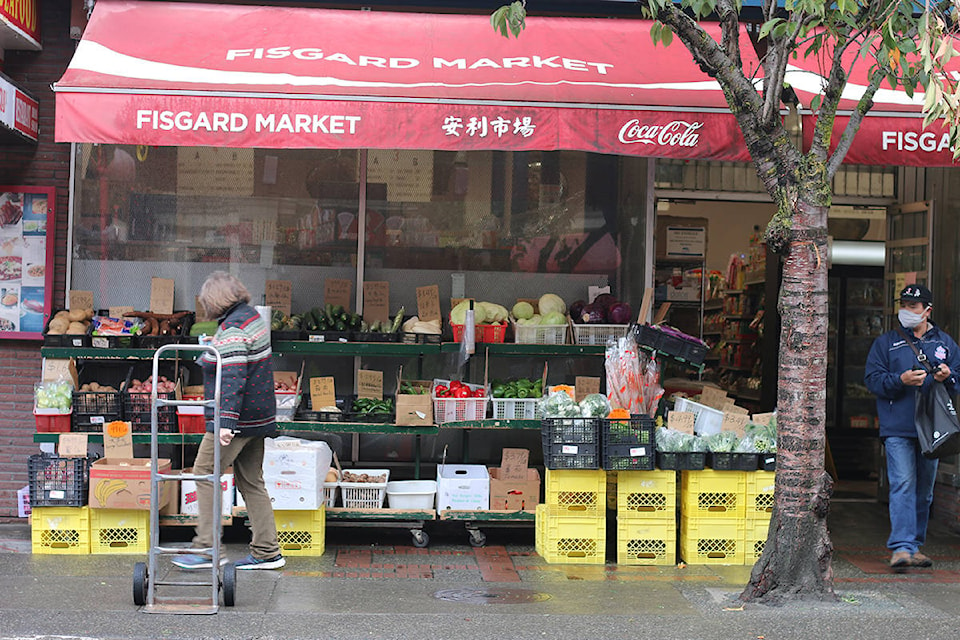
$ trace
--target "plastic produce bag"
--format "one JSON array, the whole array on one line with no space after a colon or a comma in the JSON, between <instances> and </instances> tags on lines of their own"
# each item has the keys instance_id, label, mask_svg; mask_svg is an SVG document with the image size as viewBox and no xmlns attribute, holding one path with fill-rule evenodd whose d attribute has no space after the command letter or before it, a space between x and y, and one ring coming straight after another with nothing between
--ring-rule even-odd
<instances>
[{"instance_id":1,"label":"plastic produce bag","mask_svg":"<svg viewBox=\"0 0 960 640\"><path fill-rule=\"evenodd\" d=\"M624 337L609 341L606 350L605 366L608 398L612 408L624 408L632 415L654 416L663 394L663 389L660 385L660 372L655 357L639 350L635 338L634 331L628 331Z\"/></svg>"},{"instance_id":2,"label":"plastic produce bag","mask_svg":"<svg viewBox=\"0 0 960 640\"><path fill-rule=\"evenodd\" d=\"M35 403L34 408L39 409L56 410L62 413L70 412L72 405L72 396L73 388L71 383L65 380L59 380L55 381L49 381L35 384Z\"/></svg>"},{"instance_id":3,"label":"plastic produce bag","mask_svg":"<svg viewBox=\"0 0 960 640\"><path fill-rule=\"evenodd\" d=\"M558 390L550 393L539 400L538 402L541 414L545 418L573 418L582 416L580 407L566 391Z\"/></svg>"},{"instance_id":4,"label":"plastic produce bag","mask_svg":"<svg viewBox=\"0 0 960 640\"><path fill-rule=\"evenodd\" d=\"M740 439L735 433L728 431L723 431L718 433L708 435L703 438L706 444L708 451L715 453L731 453L736 451Z\"/></svg>"},{"instance_id":5,"label":"plastic produce bag","mask_svg":"<svg viewBox=\"0 0 960 640\"><path fill-rule=\"evenodd\" d=\"M689 434L674 430L661 427L655 432L655 438L658 451L677 453L700 452L705 452L707 448L701 437L691 434Z\"/></svg>"},{"instance_id":6,"label":"plastic produce bag","mask_svg":"<svg viewBox=\"0 0 960 640\"><path fill-rule=\"evenodd\" d=\"M596 394L590 394L580 401L579 406L582 417L602 418L606 417L611 411L611 406L609 400L603 395L598 393Z\"/></svg>"}]
</instances>

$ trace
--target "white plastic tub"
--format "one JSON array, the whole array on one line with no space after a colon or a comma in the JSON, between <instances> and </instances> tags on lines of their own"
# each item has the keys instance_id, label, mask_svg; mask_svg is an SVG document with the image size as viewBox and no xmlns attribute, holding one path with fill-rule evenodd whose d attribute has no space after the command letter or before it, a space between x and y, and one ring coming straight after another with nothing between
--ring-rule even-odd
<instances>
[{"instance_id":1,"label":"white plastic tub","mask_svg":"<svg viewBox=\"0 0 960 640\"><path fill-rule=\"evenodd\" d=\"M389 481L386 490L390 509L420 509L433 510L437 485L436 481L426 480L412 480L410 481Z\"/></svg>"}]
</instances>

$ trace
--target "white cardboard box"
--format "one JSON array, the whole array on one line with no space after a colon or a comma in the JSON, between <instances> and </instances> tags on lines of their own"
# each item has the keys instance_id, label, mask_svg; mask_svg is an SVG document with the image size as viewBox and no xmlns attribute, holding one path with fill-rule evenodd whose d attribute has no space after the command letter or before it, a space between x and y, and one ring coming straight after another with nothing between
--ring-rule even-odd
<instances>
[{"instance_id":1,"label":"white cardboard box","mask_svg":"<svg viewBox=\"0 0 960 640\"><path fill-rule=\"evenodd\" d=\"M326 442L301 440L296 438L281 437L265 440L265 452L263 466L263 477L274 509L295 510L316 510L324 503L323 484L332 460L332 452Z\"/></svg>"},{"instance_id":2,"label":"white cardboard box","mask_svg":"<svg viewBox=\"0 0 960 640\"><path fill-rule=\"evenodd\" d=\"M489 509L489 497L490 483L487 468L483 465L456 465L445 464L438 465L437 490L437 510L484 510Z\"/></svg>"},{"instance_id":3,"label":"white cardboard box","mask_svg":"<svg viewBox=\"0 0 960 640\"><path fill-rule=\"evenodd\" d=\"M31 508L29 490L29 485L17 490L18 513L18 517L25 518L31 514Z\"/></svg>"},{"instance_id":4,"label":"white cardboard box","mask_svg":"<svg viewBox=\"0 0 960 640\"><path fill-rule=\"evenodd\" d=\"M184 514L194 515L198 514L198 507L196 489L196 481L190 480L181 480L179 484L181 489L180 494L180 502L179 513ZM234 502L234 477L232 473L225 473L221 475L221 488L223 493L222 502L222 514L229 517L232 513L232 509ZM184 473L190 473L190 470L184 470Z\"/></svg>"}]
</instances>

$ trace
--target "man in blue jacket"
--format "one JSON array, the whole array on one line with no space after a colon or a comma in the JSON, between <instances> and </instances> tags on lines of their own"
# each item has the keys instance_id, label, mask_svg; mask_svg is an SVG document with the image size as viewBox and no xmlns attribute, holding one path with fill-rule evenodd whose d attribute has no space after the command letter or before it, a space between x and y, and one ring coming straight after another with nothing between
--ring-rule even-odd
<instances>
[{"instance_id":1,"label":"man in blue jacket","mask_svg":"<svg viewBox=\"0 0 960 640\"><path fill-rule=\"evenodd\" d=\"M955 395L960 387L956 373L960 371L960 346L930 320L934 298L928 288L918 283L905 287L900 294L899 326L875 339L868 356L865 371L865 382L870 391L877 396L880 436L884 444L889 484L889 512L891 531L887 544L892 553L890 565L896 572L908 567L932 567L932 560L918 550L925 540L938 463L923 457L920 450L915 423L916 395L921 388L929 388L935 381L945 383L951 395ZM908 340L926 357L928 368L935 373L929 375Z\"/></svg>"}]
</instances>

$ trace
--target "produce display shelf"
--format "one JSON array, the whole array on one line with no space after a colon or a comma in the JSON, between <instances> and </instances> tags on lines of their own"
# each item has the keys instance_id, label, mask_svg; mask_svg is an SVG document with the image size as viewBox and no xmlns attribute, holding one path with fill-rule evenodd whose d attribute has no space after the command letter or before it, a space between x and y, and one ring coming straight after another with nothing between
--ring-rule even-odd
<instances>
[{"instance_id":1,"label":"produce display shelf","mask_svg":"<svg viewBox=\"0 0 960 640\"><path fill-rule=\"evenodd\" d=\"M279 430L284 434L296 437L298 433L352 433L398 435L436 435L439 431L437 425L423 426L400 426L388 423L356 423L346 422L324 423L291 421L277 422Z\"/></svg>"},{"instance_id":2,"label":"produce display shelf","mask_svg":"<svg viewBox=\"0 0 960 640\"><path fill-rule=\"evenodd\" d=\"M166 434L162 433L157 435L159 444L197 444L202 440L203 434L197 433L190 433L186 434L176 433L172 433ZM35 432L33 438L34 443L41 443L48 442L57 443L61 434L53 432L48 433L44 432ZM132 433L132 442L135 444L150 444L151 433ZM102 433L87 433L89 443L102 443Z\"/></svg>"},{"instance_id":3,"label":"produce display shelf","mask_svg":"<svg viewBox=\"0 0 960 640\"><path fill-rule=\"evenodd\" d=\"M437 516L436 512L432 510L412 509L394 509L384 508L360 509L337 507L325 507L326 521L335 520L396 521L414 521L435 520ZM247 518L247 513L245 507L233 507L233 518Z\"/></svg>"},{"instance_id":4,"label":"produce display shelf","mask_svg":"<svg viewBox=\"0 0 960 640\"><path fill-rule=\"evenodd\" d=\"M511 522L534 522L536 513L534 510L501 511L495 510L444 510L439 513L439 520L468 521L488 521Z\"/></svg>"},{"instance_id":5,"label":"produce display shelf","mask_svg":"<svg viewBox=\"0 0 960 640\"><path fill-rule=\"evenodd\" d=\"M376 343L347 342L274 341L271 348L275 354L289 354L341 356L405 356L412 357L420 355L431 355L441 353L441 344L412 344L380 342Z\"/></svg>"},{"instance_id":6,"label":"produce display shelf","mask_svg":"<svg viewBox=\"0 0 960 640\"><path fill-rule=\"evenodd\" d=\"M198 521L198 516L190 514L159 514L159 522L161 526L195 526ZM233 516L224 515L221 519L223 526L230 526L233 522Z\"/></svg>"},{"instance_id":7,"label":"produce display shelf","mask_svg":"<svg viewBox=\"0 0 960 640\"><path fill-rule=\"evenodd\" d=\"M523 430L541 430L541 420L508 420L486 419L485 420L452 422L448 422L440 425L440 429L456 429L461 430L484 429Z\"/></svg>"},{"instance_id":8,"label":"produce display shelf","mask_svg":"<svg viewBox=\"0 0 960 640\"><path fill-rule=\"evenodd\" d=\"M575 344L563 345L550 345L506 343L482 345L490 356L603 356L606 348L601 345L579 345ZM459 343L448 343L455 347L454 351L459 351Z\"/></svg>"},{"instance_id":9,"label":"produce display shelf","mask_svg":"<svg viewBox=\"0 0 960 640\"><path fill-rule=\"evenodd\" d=\"M130 348L56 347L41 347L41 355L46 358L61 359L71 358L106 360L115 360L138 359L145 360L153 358L156 349ZM188 352L171 351L161 354L161 359L195 359L199 354L196 350Z\"/></svg>"}]
</instances>

